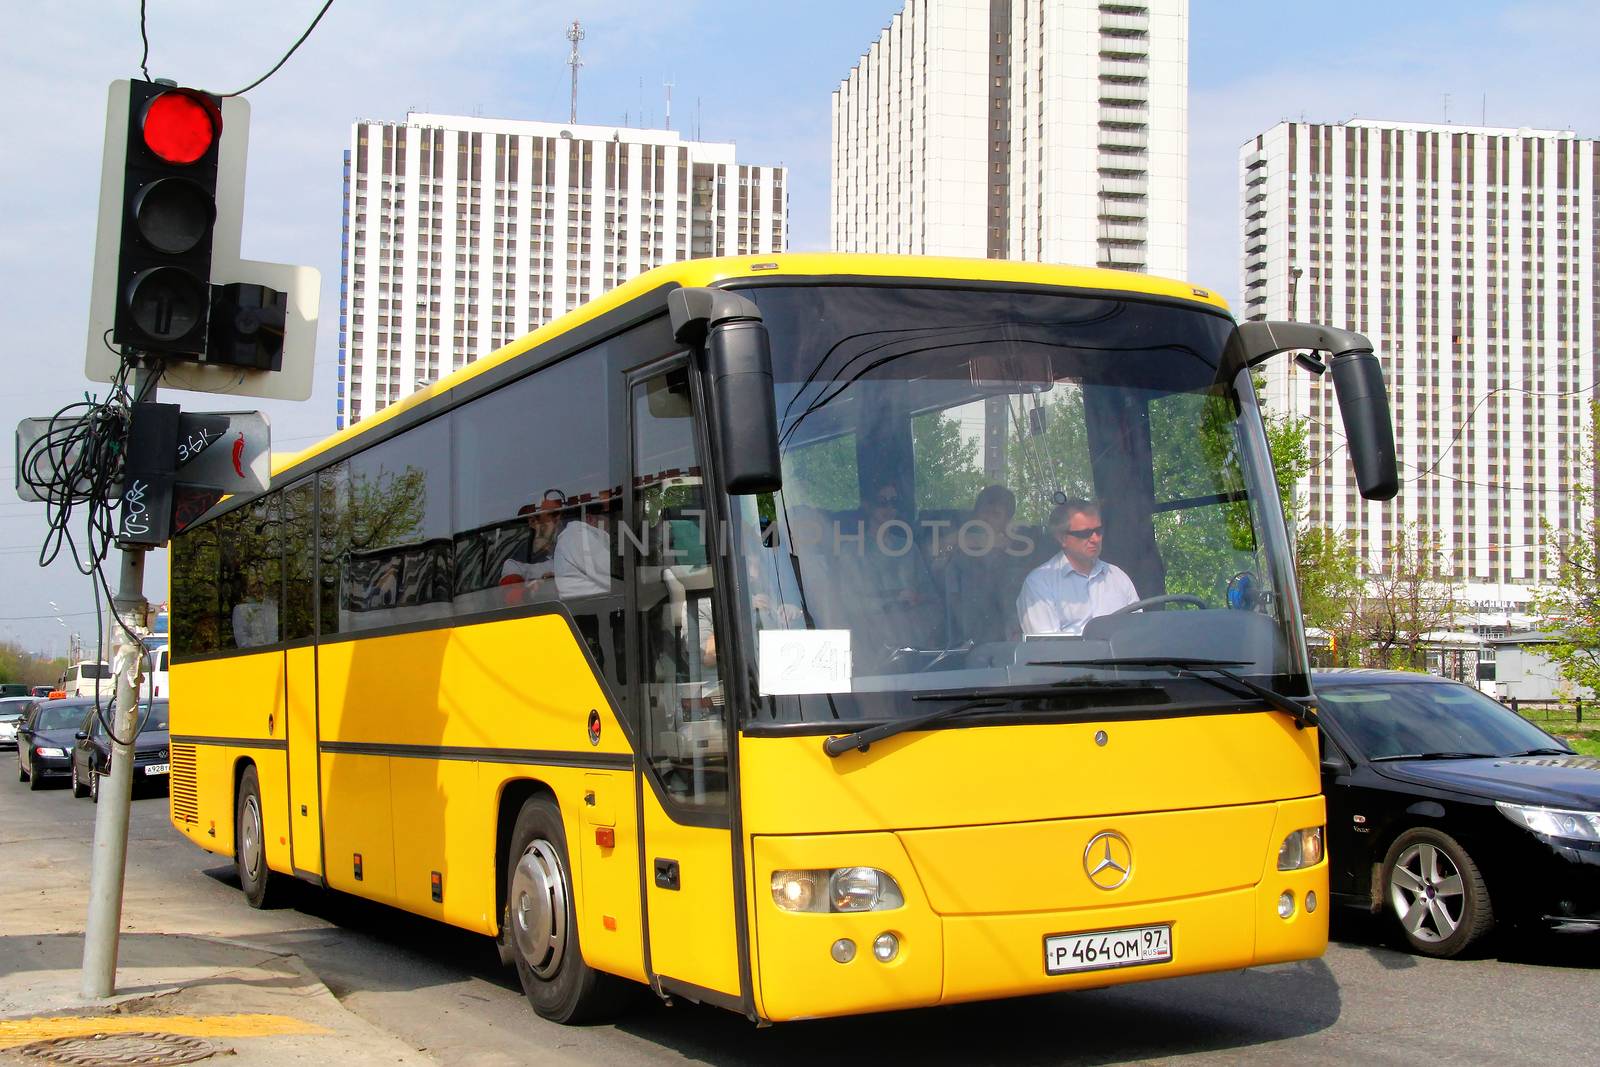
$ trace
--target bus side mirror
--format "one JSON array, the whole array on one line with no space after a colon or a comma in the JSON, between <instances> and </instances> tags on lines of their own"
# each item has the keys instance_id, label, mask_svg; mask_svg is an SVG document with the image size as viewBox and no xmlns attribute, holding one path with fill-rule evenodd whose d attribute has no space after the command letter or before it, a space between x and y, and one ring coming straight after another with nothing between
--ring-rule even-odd
<instances>
[{"instance_id":1,"label":"bus side mirror","mask_svg":"<svg viewBox=\"0 0 1600 1067\"><path fill-rule=\"evenodd\" d=\"M1336 392L1359 491L1366 499L1390 500L1398 493L1398 476L1390 407L1380 365L1370 341L1361 334L1324 326L1296 322L1254 321L1240 324L1225 356L1229 369L1236 370L1254 366L1275 353L1301 350L1328 352ZM1315 373L1322 373L1322 364L1315 359L1296 360Z\"/></svg>"},{"instance_id":2,"label":"bus side mirror","mask_svg":"<svg viewBox=\"0 0 1600 1067\"><path fill-rule=\"evenodd\" d=\"M1364 498L1379 500L1392 499L1398 492L1398 477L1390 407L1379 361L1372 350L1337 352L1329 362L1342 419L1359 489Z\"/></svg>"},{"instance_id":3,"label":"bus side mirror","mask_svg":"<svg viewBox=\"0 0 1600 1067\"><path fill-rule=\"evenodd\" d=\"M668 309L676 340L702 347L713 410L711 414L725 486L730 494L746 495L777 491L782 482L769 337L757 305L736 293L710 288L681 288L668 293Z\"/></svg>"}]
</instances>

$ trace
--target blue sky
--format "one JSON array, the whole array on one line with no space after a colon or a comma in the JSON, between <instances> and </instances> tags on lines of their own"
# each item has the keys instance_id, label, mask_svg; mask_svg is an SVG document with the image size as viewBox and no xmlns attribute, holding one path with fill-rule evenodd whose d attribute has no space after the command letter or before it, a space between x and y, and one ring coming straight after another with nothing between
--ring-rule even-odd
<instances>
[{"instance_id":1,"label":"blue sky","mask_svg":"<svg viewBox=\"0 0 1600 1067\"><path fill-rule=\"evenodd\" d=\"M901 0L608 0L494 0L458 6L403 0L337 0L309 40L278 74L249 95L253 111L243 252L249 258L317 266L323 273L323 316L312 400L302 404L266 404L280 448L300 448L333 428L341 156L355 118L402 120L408 110L562 120L568 109L565 27L574 17L585 23L579 109L581 122L660 124L664 116L664 81L674 81L674 126L738 143L741 159L791 167L792 244L798 250L827 247L829 94L897 9ZM1193 0L1190 24L1190 277L1227 295L1237 291L1236 154L1240 143L1282 118L1338 122L1353 116L1430 121L1458 122L1565 129L1596 137L1600 79L1592 52L1600 30L1600 5L1588 2L1313 3ZM59 0L8 11L0 67L14 102L5 122L8 157L0 182L8 216L0 231L0 349L11 372L0 385L0 424L49 413L95 387L83 379L85 317L107 83L137 73L140 45L137 0ZM321 0L282 0L270 5L197 0L147 0L151 73L228 92L263 73L311 20ZM93 635L89 582L65 564L41 571L35 560L44 532L41 506L16 502L8 464L0 511L0 639L60 653L69 628ZM238 407L222 398L169 394L190 409ZM149 569L149 590L165 587L164 559Z\"/></svg>"}]
</instances>

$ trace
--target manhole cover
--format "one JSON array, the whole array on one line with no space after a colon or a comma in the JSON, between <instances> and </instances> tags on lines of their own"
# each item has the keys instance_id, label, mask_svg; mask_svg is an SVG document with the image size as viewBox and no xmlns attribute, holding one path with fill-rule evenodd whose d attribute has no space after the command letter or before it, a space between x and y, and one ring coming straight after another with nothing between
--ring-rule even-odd
<instances>
[{"instance_id":1,"label":"manhole cover","mask_svg":"<svg viewBox=\"0 0 1600 1067\"><path fill-rule=\"evenodd\" d=\"M126 1065L149 1065L153 1067L191 1063L213 1055L222 1050L215 1046L195 1038L181 1035L151 1032L131 1032L115 1034L97 1034L40 1041L14 1048L11 1052L46 1062L84 1067L108 1067Z\"/></svg>"}]
</instances>

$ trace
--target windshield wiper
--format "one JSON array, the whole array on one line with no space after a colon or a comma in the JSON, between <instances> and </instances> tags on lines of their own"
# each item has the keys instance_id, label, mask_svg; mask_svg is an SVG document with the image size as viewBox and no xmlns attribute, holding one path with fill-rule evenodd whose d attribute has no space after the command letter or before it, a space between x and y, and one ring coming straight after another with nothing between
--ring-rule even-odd
<instances>
[{"instance_id":1,"label":"windshield wiper","mask_svg":"<svg viewBox=\"0 0 1600 1067\"><path fill-rule=\"evenodd\" d=\"M1576 754L1572 749L1549 747L1542 747L1521 751L1509 754L1502 758L1512 758L1526 756L1557 755L1571 755Z\"/></svg>"},{"instance_id":2,"label":"windshield wiper","mask_svg":"<svg viewBox=\"0 0 1600 1067\"><path fill-rule=\"evenodd\" d=\"M1044 687L1002 687L928 691L914 695L911 699L918 702L941 701L963 701L950 707L940 708L919 716L891 721L843 735L830 736L823 743L824 752L834 759L852 749L866 752L873 743L900 733L919 729L930 724L974 711L1000 708L1016 700L1046 698L1089 691L1109 691L1124 692L1142 687L1083 680L1069 680Z\"/></svg>"},{"instance_id":3,"label":"windshield wiper","mask_svg":"<svg viewBox=\"0 0 1600 1067\"><path fill-rule=\"evenodd\" d=\"M1115 657L1111 658L1034 662L1034 666L1052 666L1069 667L1078 666L1152 668L1166 669L1181 677L1187 676L1211 683L1237 697L1219 682L1219 678L1240 686L1273 708L1291 716L1298 730L1318 723L1317 713L1311 706L1245 679L1228 668L1246 666L1249 661L1170 657Z\"/></svg>"},{"instance_id":4,"label":"windshield wiper","mask_svg":"<svg viewBox=\"0 0 1600 1067\"><path fill-rule=\"evenodd\" d=\"M1371 763L1405 760L1447 760L1499 758L1493 753L1456 751L1441 751L1443 752L1409 753L1381 756L1368 759Z\"/></svg>"}]
</instances>

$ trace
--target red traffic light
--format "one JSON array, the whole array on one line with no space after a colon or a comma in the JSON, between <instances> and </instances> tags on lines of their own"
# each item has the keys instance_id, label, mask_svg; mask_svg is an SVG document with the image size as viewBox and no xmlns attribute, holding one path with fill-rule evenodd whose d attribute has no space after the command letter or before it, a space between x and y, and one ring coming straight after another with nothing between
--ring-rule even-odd
<instances>
[{"instance_id":1,"label":"red traffic light","mask_svg":"<svg viewBox=\"0 0 1600 1067\"><path fill-rule=\"evenodd\" d=\"M147 106L142 123L142 133L145 144L159 158L172 164L191 164L202 158L217 140L221 126L221 116L209 99L191 90L173 89L153 98Z\"/></svg>"}]
</instances>

